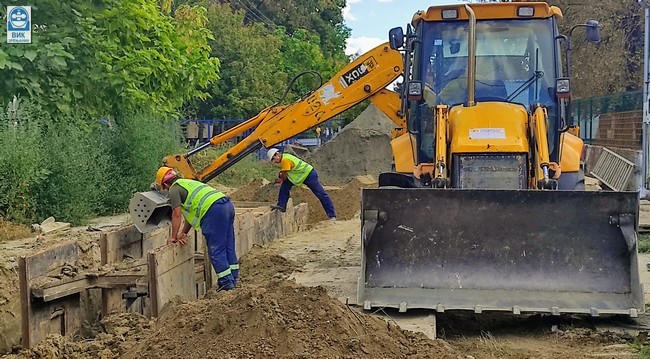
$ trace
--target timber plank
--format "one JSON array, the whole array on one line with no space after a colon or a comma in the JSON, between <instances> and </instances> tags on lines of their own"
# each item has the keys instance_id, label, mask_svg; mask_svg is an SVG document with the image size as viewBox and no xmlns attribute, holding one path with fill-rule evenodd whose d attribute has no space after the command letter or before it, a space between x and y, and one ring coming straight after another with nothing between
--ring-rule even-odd
<instances>
[{"instance_id":1,"label":"timber plank","mask_svg":"<svg viewBox=\"0 0 650 359\"><path fill-rule=\"evenodd\" d=\"M134 226L129 226L109 232L103 233L100 236L101 260L102 265L120 262L127 258L133 259L142 258L143 254L142 241L143 237Z\"/></svg>"},{"instance_id":2,"label":"timber plank","mask_svg":"<svg viewBox=\"0 0 650 359\"><path fill-rule=\"evenodd\" d=\"M74 332L80 328L81 322L80 297L78 293L48 302L37 301L32 299L32 285L35 279L54 273L67 264L74 264L78 257L78 249L75 241L66 241L33 254L19 258L19 290L21 299L22 329L22 347L29 348L35 346L49 334L54 333L63 335Z\"/></svg>"},{"instance_id":3,"label":"timber plank","mask_svg":"<svg viewBox=\"0 0 650 359\"><path fill-rule=\"evenodd\" d=\"M151 302L152 316L158 317L163 306L174 297L179 296L185 299L191 300L196 299L196 293L194 277L195 272L194 263L194 249L192 245L176 245L160 247L149 252L148 256L149 266L149 286Z\"/></svg>"},{"instance_id":4,"label":"timber plank","mask_svg":"<svg viewBox=\"0 0 650 359\"><path fill-rule=\"evenodd\" d=\"M130 286L135 286L139 280L146 276L146 273L140 272L114 272L100 276L86 275L78 276L74 278L64 279L51 283L41 287L32 289L32 295L37 298L41 298L45 302L71 295L87 289L96 288L110 288Z\"/></svg>"}]
</instances>

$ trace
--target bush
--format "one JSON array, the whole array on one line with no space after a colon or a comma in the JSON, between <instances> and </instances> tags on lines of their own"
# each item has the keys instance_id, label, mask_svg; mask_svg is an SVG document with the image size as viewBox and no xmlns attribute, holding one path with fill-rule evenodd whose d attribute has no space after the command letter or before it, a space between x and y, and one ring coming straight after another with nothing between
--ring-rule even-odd
<instances>
[{"instance_id":1,"label":"bush","mask_svg":"<svg viewBox=\"0 0 650 359\"><path fill-rule=\"evenodd\" d=\"M122 117L116 121L113 127L103 139L107 144L113 161L110 174L104 179L111 184L109 191L104 196L104 206L106 213L125 211L133 193L148 190L150 185L154 180L156 171L161 165L163 157L170 154L183 152L178 140L178 130L172 121L162 121L151 114L143 113L137 113Z\"/></svg>"},{"instance_id":2,"label":"bush","mask_svg":"<svg viewBox=\"0 0 650 359\"><path fill-rule=\"evenodd\" d=\"M0 170L4 173L0 182L0 217L10 221L25 224L37 223L50 216L54 216L58 220L82 225L89 217L125 212L133 193L148 190L163 157L170 154L187 152L181 147L178 137L179 130L173 121L165 122L148 113L128 114L114 121L83 120L82 116L53 118L48 114L36 111L28 104L21 104L18 114L0 113L0 120ZM214 181L227 186L240 186L258 178L275 179L279 168L267 161L260 161L255 154L251 154L218 176ZM210 148L191 158L197 170L204 168L230 147L225 145L217 148Z\"/></svg>"},{"instance_id":3,"label":"bush","mask_svg":"<svg viewBox=\"0 0 650 359\"><path fill-rule=\"evenodd\" d=\"M30 104L21 104L21 110L16 115L0 114L0 142L2 146L0 158L0 170L4 171L0 185L0 216L11 221L26 224L37 223L52 215L58 220L80 224L90 217L126 211L132 193L148 189L163 156L179 150L179 146L175 139L173 125L146 114L140 113L125 116L118 121L87 121L80 118L53 118L48 114L32 112Z\"/></svg>"},{"instance_id":4,"label":"bush","mask_svg":"<svg viewBox=\"0 0 650 359\"><path fill-rule=\"evenodd\" d=\"M34 115L26 111L22 111L11 117L7 112L0 112L0 140L2 155L0 155L0 171L2 171L2 179L0 183L0 216L5 217L6 220L29 224L36 218L39 208L35 194L46 180L49 173L45 166L46 162L41 127ZM20 117L20 122L16 119Z\"/></svg>"},{"instance_id":5,"label":"bush","mask_svg":"<svg viewBox=\"0 0 650 359\"><path fill-rule=\"evenodd\" d=\"M75 223L81 223L92 216L103 212L102 198L108 190L110 183L107 179L107 175L110 171L111 160L105 144L101 140L102 129L98 124L94 124L89 128L81 128L69 122L61 121L48 126L43 132L43 145L46 155L46 162L44 166L47 171L47 179L39 189L38 198L40 219L53 215L58 220Z\"/></svg>"}]
</instances>

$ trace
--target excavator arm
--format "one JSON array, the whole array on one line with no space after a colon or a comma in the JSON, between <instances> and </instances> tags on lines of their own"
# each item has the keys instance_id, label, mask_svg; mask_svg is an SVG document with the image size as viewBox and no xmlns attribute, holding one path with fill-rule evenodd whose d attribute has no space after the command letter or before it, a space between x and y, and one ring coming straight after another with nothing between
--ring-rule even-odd
<instances>
[{"instance_id":1,"label":"excavator arm","mask_svg":"<svg viewBox=\"0 0 650 359\"><path fill-rule=\"evenodd\" d=\"M370 97L395 123L399 133L403 133L405 126L404 114L399 113L399 96L393 92L383 89L401 75L403 68L402 55L385 43L360 56L319 88L292 104L265 108L259 114L231 129L211 138L210 142L185 154L171 155L164 158L163 163L167 166L175 168L185 177L207 182L246 156L263 146L268 148L321 124ZM191 156L207 148L219 145L250 129L254 129L252 133L217 158L205 168L196 170L191 162Z\"/></svg>"}]
</instances>

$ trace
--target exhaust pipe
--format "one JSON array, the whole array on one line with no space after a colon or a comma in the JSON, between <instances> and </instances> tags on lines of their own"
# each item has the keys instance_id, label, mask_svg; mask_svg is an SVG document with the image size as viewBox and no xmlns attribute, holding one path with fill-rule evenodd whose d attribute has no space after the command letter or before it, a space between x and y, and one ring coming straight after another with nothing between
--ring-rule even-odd
<instances>
[{"instance_id":1,"label":"exhaust pipe","mask_svg":"<svg viewBox=\"0 0 650 359\"><path fill-rule=\"evenodd\" d=\"M467 88L468 94L467 98L468 100L466 106L469 107L475 106L475 87L476 65L476 17L472 8L466 4L465 7L469 17L468 46L468 65Z\"/></svg>"}]
</instances>

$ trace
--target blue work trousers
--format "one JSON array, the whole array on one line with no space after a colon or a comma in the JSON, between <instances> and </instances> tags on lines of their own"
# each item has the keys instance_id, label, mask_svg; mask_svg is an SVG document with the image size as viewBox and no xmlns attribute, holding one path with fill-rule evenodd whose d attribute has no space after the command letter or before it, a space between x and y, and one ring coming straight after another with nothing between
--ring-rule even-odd
<instances>
[{"instance_id":1,"label":"blue work trousers","mask_svg":"<svg viewBox=\"0 0 650 359\"><path fill-rule=\"evenodd\" d=\"M303 184L307 186L320 201L329 218L334 218L336 215L333 204L330 198L319 181L317 172L314 168L308 175ZM278 206L285 208L290 197L290 191L294 184L286 178L282 183L280 188L278 202Z\"/></svg>"},{"instance_id":2,"label":"blue work trousers","mask_svg":"<svg viewBox=\"0 0 650 359\"><path fill-rule=\"evenodd\" d=\"M229 290L235 287L238 279L239 269L235 246L234 226L235 212L234 206L228 197L224 197L213 203L201 220L200 224L202 233L206 239L206 247L213 267L218 277L218 283L219 289Z\"/></svg>"}]
</instances>

